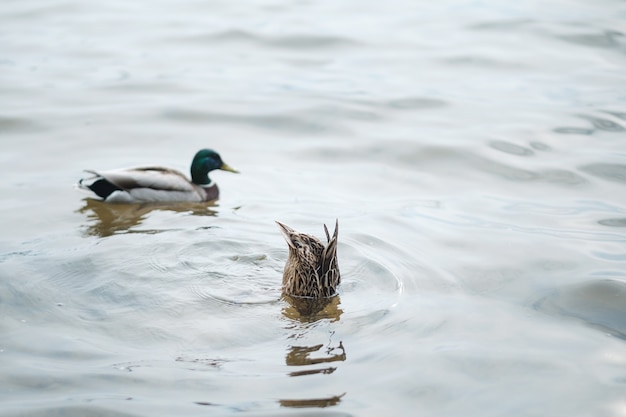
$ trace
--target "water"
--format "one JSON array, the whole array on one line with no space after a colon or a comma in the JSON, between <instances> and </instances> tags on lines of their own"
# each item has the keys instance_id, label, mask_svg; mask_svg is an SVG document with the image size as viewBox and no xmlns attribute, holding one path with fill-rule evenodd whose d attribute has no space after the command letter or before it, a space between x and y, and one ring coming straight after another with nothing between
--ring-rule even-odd
<instances>
[{"instance_id":1,"label":"water","mask_svg":"<svg viewBox=\"0 0 626 417\"><path fill-rule=\"evenodd\" d=\"M164 2L33 1L4 2L0 9L0 130L3 144L0 219L0 396L2 416L296 415L362 416L397 415L626 416L626 184L625 5L618 1L427 2ZM223 193L216 205L112 206L90 200L71 186L88 170L159 163L186 171L194 152L210 146L242 174L214 173ZM339 259L343 280L339 295L317 315L302 314L279 295L287 248L273 220L319 236L339 218Z\"/></svg>"}]
</instances>

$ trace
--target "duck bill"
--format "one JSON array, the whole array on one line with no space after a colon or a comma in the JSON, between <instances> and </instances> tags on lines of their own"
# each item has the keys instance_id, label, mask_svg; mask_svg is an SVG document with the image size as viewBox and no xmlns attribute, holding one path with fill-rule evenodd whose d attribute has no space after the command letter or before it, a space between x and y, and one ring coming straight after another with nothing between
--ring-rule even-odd
<instances>
[{"instance_id":1,"label":"duck bill","mask_svg":"<svg viewBox=\"0 0 626 417\"><path fill-rule=\"evenodd\" d=\"M223 162L220 168L222 170L231 172L235 173L239 173L239 171L233 168L227 164Z\"/></svg>"}]
</instances>

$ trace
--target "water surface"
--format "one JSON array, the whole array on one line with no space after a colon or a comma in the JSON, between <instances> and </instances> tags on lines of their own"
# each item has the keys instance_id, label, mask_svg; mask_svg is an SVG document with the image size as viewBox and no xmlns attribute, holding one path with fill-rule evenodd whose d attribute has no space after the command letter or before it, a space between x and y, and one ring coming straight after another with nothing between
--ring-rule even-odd
<instances>
[{"instance_id":1,"label":"water surface","mask_svg":"<svg viewBox=\"0 0 626 417\"><path fill-rule=\"evenodd\" d=\"M0 133L2 137L0 272L0 396L2 416L288 415L374 416L385 415L626 416L626 184L625 5L618 1L443 2L423 4L392 0L383 3L298 1L101 3L35 0L2 4L0 38ZM161 164L186 171L194 152L211 146L242 174L214 173L223 195L216 203L161 206L102 204L73 189L83 170ZM339 218L339 259L343 280L338 296L316 314L299 311L279 293L287 250L274 220L317 235Z\"/></svg>"}]
</instances>

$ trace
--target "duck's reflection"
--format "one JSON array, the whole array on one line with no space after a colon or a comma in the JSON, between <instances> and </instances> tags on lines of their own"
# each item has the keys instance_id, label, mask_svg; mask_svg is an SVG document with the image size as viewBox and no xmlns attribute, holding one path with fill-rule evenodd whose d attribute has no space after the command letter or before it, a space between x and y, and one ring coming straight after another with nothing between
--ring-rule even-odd
<instances>
[{"instance_id":1,"label":"duck's reflection","mask_svg":"<svg viewBox=\"0 0 626 417\"><path fill-rule=\"evenodd\" d=\"M79 209L78 212L85 214L90 222L86 230L86 234L91 236L106 237L115 234L128 232L132 228L141 224L150 212L155 211L163 211L186 212L193 215L214 216L217 212L211 209L216 206L216 202L200 203L152 204L117 204L105 203L99 200L86 198L84 206Z\"/></svg>"},{"instance_id":2,"label":"duck's reflection","mask_svg":"<svg viewBox=\"0 0 626 417\"><path fill-rule=\"evenodd\" d=\"M290 340L301 340L308 332L311 324L324 320L330 323L339 321L343 311L340 307L340 296L318 299L283 296L287 304L283 309L283 315L296 325L297 332L291 335ZM289 346L286 354L285 361L288 367L302 367L287 374L291 377L296 377L317 374L331 374L338 368L334 366L315 367L315 365L336 363L346 361L346 350L341 340L336 345L332 341L326 344L320 343L309 346L295 345ZM286 407L326 407L338 404L345 393L323 398L316 398L279 400L280 405Z\"/></svg>"},{"instance_id":3,"label":"duck's reflection","mask_svg":"<svg viewBox=\"0 0 626 417\"><path fill-rule=\"evenodd\" d=\"M344 392L343 394L326 398L307 399L297 400L279 400L279 404L284 407L302 408L311 407L315 407L320 408L332 406L337 405L345 394Z\"/></svg>"},{"instance_id":4,"label":"duck's reflection","mask_svg":"<svg viewBox=\"0 0 626 417\"><path fill-rule=\"evenodd\" d=\"M283 310L283 314L286 318L303 323L312 323L324 319L334 322L339 321L343 311L340 307L340 298L338 295L331 297L319 298L299 297L295 297L287 295L282 296L288 304Z\"/></svg>"},{"instance_id":5,"label":"duck's reflection","mask_svg":"<svg viewBox=\"0 0 626 417\"><path fill-rule=\"evenodd\" d=\"M291 346L286 357L286 364L289 366L296 366L313 365L323 363L328 363L338 361L346 361L346 356L345 349L341 340L336 347L330 346L327 347L324 353L327 356L319 357L311 357L311 354L320 351L324 345L320 344L313 346ZM316 369L312 369L290 372L288 376L299 376L320 373L325 374L329 374L335 371L337 367L326 367L328 368Z\"/></svg>"}]
</instances>

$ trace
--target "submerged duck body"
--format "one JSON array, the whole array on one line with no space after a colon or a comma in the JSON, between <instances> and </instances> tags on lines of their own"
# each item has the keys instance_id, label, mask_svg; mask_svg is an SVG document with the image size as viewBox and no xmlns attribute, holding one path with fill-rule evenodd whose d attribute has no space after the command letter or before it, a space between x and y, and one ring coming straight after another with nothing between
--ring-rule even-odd
<instances>
[{"instance_id":1,"label":"submerged duck body","mask_svg":"<svg viewBox=\"0 0 626 417\"><path fill-rule=\"evenodd\" d=\"M191 181L182 173L173 169L155 166L106 171L86 171L93 175L89 177L81 179L78 184L79 188L89 190L108 203L146 203L169 202L201 202L214 200L219 197L219 190L217 184L209 179L208 172L219 169L237 173L237 171L223 162L219 154L211 149L202 149L196 153L191 165Z\"/></svg>"},{"instance_id":2,"label":"submerged duck body","mask_svg":"<svg viewBox=\"0 0 626 417\"><path fill-rule=\"evenodd\" d=\"M288 245L289 253L284 270L282 288L284 294L297 297L321 298L334 296L340 281L340 274L337 261L338 220L332 237L331 237L325 224L324 228L327 239L327 244L323 244L317 237L296 231L292 228L276 221Z\"/></svg>"}]
</instances>

